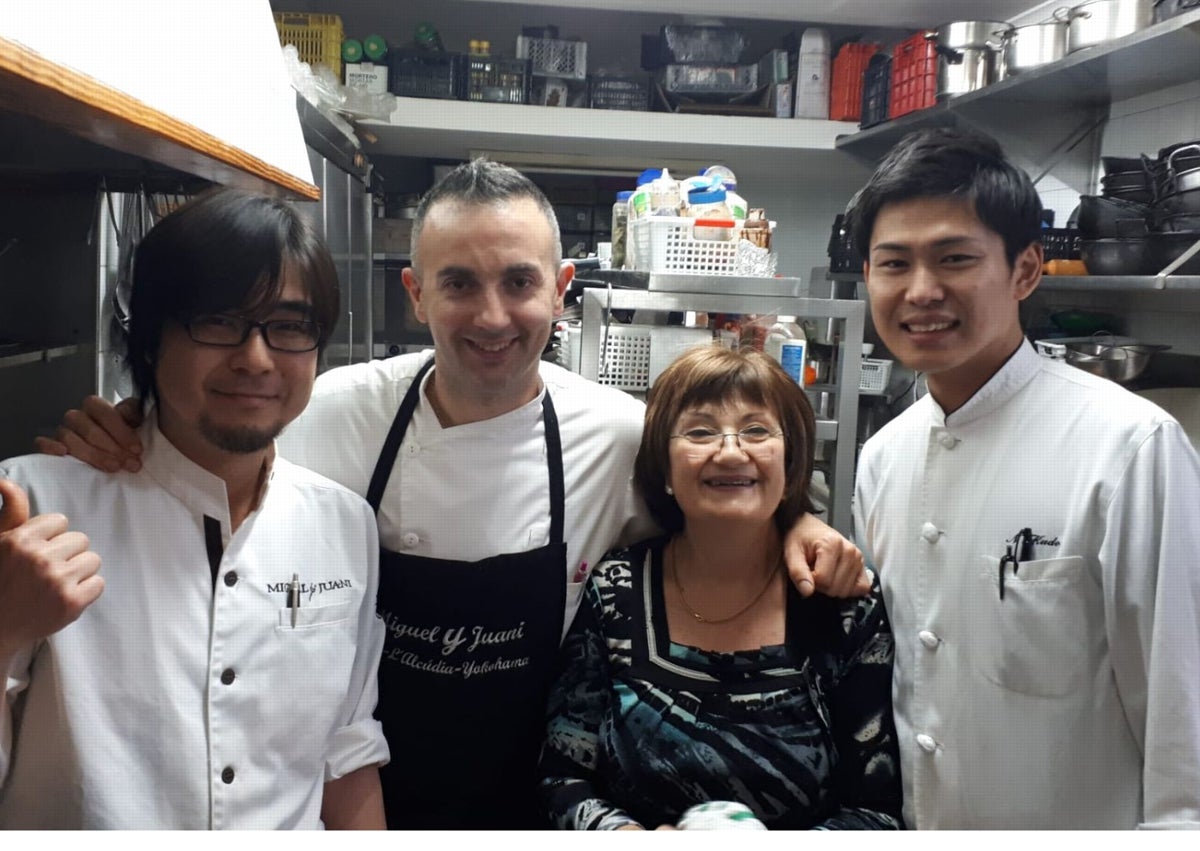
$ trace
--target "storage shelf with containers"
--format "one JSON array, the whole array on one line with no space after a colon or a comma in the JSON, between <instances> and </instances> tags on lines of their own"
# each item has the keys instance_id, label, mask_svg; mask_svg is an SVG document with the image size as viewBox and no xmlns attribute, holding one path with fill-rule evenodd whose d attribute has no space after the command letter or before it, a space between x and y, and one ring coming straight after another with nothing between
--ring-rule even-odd
<instances>
[{"instance_id":1,"label":"storage shelf with containers","mask_svg":"<svg viewBox=\"0 0 1200 851\"><path fill-rule=\"evenodd\" d=\"M961 123L1011 130L1015 114L1031 124L1047 116L1038 110L1100 109L1118 101L1200 79L1200 6L1120 37L1098 43L976 89L946 99L838 139L838 149L865 159L876 159L908 133L926 127Z\"/></svg>"}]
</instances>

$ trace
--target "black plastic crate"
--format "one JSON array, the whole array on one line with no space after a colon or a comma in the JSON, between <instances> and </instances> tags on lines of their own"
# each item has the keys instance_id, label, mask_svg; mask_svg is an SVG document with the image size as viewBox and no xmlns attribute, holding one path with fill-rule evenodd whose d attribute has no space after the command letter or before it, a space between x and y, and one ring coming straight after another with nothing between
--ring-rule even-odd
<instances>
[{"instance_id":1,"label":"black plastic crate","mask_svg":"<svg viewBox=\"0 0 1200 851\"><path fill-rule=\"evenodd\" d=\"M891 81L891 58L880 52L870 58L863 76L863 89L860 128L864 129L881 123L887 120L888 116Z\"/></svg>"},{"instance_id":2,"label":"black plastic crate","mask_svg":"<svg viewBox=\"0 0 1200 851\"><path fill-rule=\"evenodd\" d=\"M596 109L617 109L639 111L648 111L650 107L651 88L649 74L623 74L621 75L600 75L590 78L590 107Z\"/></svg>"},{"instance_id":3,"label":"black plastic crate","mask_svg":"<svg viewBox=\"0 0 1200 851\"><path fill-rule=\"evenodd\" d=\"M1064 260L1081 259L1080 242L1081 238L1079 230L1074 228L1043 228L1041 233L1044 257L1047 261L1057 259Z\"/></svg>"},{"instance_id":4,"label":"black plastic crate","mask_svg":"<svg viewBox=\"0 0 1200 851\"><path fill-rule=\"evenodd\" d=\"M524 104L529 103L531 84L531 60L467 54L463 58L460 73L462 100Z\"/></svg>"},{"instance_id":5,"label":"black plastic crate","mask_svg":"<svg viewBox=\"0 0 1200 851\"><path fill-rule=\"evenodd\" d=\"M413 53L393 52L389 59L389 91L398 96L445 99L461 99L461 78L460 67L462 56L456 53Z\"/></svg>"}]
</instances>

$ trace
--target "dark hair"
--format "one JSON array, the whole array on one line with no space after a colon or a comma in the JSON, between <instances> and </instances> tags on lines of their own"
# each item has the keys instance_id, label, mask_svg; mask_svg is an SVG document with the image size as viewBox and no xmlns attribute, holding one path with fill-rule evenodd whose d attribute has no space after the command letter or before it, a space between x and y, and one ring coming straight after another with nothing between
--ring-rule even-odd
<instances>
[{"instance_id":1,"label":"dark hair","mask_svg":"<svg viewBox=\"0 0 1200 851\"><path fill-rule=\"evenodd\" d=\"M1007 262L1011 266L1020 252L1041 238L1041 201L1027 172L1009 163L996 140L979 133L945 128L936 128L907 135L889 152L866 184L853 199L847 212L847 223L858 251L869 260L870 240L877 215L885 204L923 197L957 196L969 200L979 221L1003 238Z\"/></svg>"},{"instance_id":2,"label":"dark hair","mask_svg":"<svg viewBox=\"0 0 1200 851\"><path fill-rule=\"evenodd\" d=\"M675 498L664 491L669 479L669 440L679 418L687 409L706 404L721 404L739 399L766 406L778 415L785 444L785 483L783 497L774 519L781 532L787 532L801 515L814 509L808 492L813 469L815 418L806 394L774 359L753 349L733 350L715 346L699 346L683 353L662 372L648 394L645 425L634 469L634 478L653 517L667 533L682 530L685 518Z\"/></svg>"},{"instance_id":3,"label":"dark hair","mask_svg":"<svg viewBox=\"0 0 1200 851\"><path fill-rule=\"evenodd\" d=\"M527 176L509 166L483 158L476 158L453 169L423 196L417 207L411 238L411 260L414 267L418 266L418 251L419 237L430 209L441 202L485 205L525 198L533 200L549 223L554 243L553 263L557 266L562 260L561 238L557 219L553 208L546 196Z\"/></svg>"},{"instance_id":4,"label":"dark hair","mask_svg":"<svg viewBox=\"0 0 1200 851\"><path fill-rule=\"evenodd\" d=\"M336 267L321 235L289 202L237 189L220 188L200 194L159 221L138 244L134 260L125 361L143 405L156 398L155 371L164 324L169 321L182 321L204 313L234 311L252 316L268 311L276 303L285 284L284 273L297 275L312 302L312 318L322 326L320 348L326 344L338 318L339 293Z\"/></svg>"}]
</instances>

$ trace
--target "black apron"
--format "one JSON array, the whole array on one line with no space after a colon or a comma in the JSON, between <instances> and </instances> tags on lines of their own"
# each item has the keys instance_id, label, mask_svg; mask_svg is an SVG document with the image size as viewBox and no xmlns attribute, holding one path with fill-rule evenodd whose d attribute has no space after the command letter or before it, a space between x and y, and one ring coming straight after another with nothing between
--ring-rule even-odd
<instances>
[{"instance_id":1,"label":"black apron","mask_svg":"<svg viewBox=\"0 0 1200 851\"><path fill-rule=\"evenodd\" d=\"M566 596L566 546L563 540L564 484L561 445L554 407L548 391L543 395L543 417L549 472L551 516L550 544L537 549L468 562L402 555L381 548L378 608L387 633L379 671L379 716L392 753L381 774L388 825L394 829L526 829L550 826L536 797L536 765L544 736L547 692L557 667ZM417 373L397 413L372 476L367 498L376 514L404 436L419 399L421 381L433 364L432 359Z\"/></svg>"}]
</instances>

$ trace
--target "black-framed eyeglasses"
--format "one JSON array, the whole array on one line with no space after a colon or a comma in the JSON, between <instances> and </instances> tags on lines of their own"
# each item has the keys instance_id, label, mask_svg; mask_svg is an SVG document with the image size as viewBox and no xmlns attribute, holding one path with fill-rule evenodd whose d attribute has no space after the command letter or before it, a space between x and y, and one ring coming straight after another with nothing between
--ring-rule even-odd
<instances>
[{"instance_id":1,"label":"black-framed eyeglasses","mask_svg":"<svg viewBox=\"0 0 1200 851\"><path fill-rule=\"evenodd\" d=\"M206 345L226 347L237 347L244 344L253 330L261 331L267 346L274 350L291 353L303 353L317 349L321 340L322 326L317 321L298 319L273 319L260 322L232 314L202 314L181 321L192 341Z\"/></svg>"},{"instance_id":2,"label":"black-framed eyeglasses","mask_svg":"<svg viewBox=\"0 0 1200 851\"><path fill-rule=\"evenodd\" d=\"M773 431L764 425L752 425L735 432L724 433L712 428L700 427L689 429L679 434L670 435L671 439L681 439L692 445L704 447L711 447L724 443L725 439L731 437L735 438L740 448L760 445L775 437L779 437L783 434L782 430Z\"/></svg>"}]
</instances>

